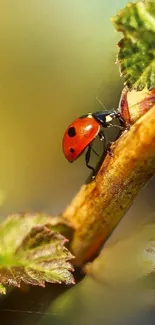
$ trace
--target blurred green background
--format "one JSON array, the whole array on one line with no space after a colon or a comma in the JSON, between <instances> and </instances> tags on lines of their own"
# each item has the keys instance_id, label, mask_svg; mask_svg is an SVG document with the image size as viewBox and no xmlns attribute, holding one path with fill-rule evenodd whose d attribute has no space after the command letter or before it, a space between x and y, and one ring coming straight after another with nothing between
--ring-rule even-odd
<instances>
[{"instance_id":1,"label":"blurred green background","mask_svg":"<svg viewBox=\"0 0 155 325\"><path fill-rule=\"evenodd\" d=\"M96 100L97 95L107 108L117 107L122 86L122 81L119 76L118 67L115 63L117 49L116 45L120 37L114 30L109 18L126 5L126 1L80 0L27 0L0 0L0 7L0 146L1 150L0 169L0 194L6 197L0 214L5 215L10 212L43 210L55 214L61 212L88 176L89 172L85 166L84 155L71 166L65 159L62 152L62 139L65 129L72 120L84 113L101 109Z\"/></svg>"}]
</instances>

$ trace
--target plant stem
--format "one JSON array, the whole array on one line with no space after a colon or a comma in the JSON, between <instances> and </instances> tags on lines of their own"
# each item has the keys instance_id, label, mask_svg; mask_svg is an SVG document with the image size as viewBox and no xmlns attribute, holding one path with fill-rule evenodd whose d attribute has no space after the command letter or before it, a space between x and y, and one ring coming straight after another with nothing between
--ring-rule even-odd
<instances>
[{"instance_id":1,"label":"plant stem","mask_svg":"<svg viewBox=\"0 0 155 325\"><path fill-rule=\"evenodd\" d=\"M94 181L87 185L83 185L80 190L71 203L66 209L63 214L63 218L69 222L75 230L70 249L75 256L75 265L81 265L92 258L114 229L130 207L139 191L152 177L155 173L155 104L150 110L133 125L129 131L124 132L120 138L112 146L113 156L107 155Z\"/></svg>"}]
</instances>

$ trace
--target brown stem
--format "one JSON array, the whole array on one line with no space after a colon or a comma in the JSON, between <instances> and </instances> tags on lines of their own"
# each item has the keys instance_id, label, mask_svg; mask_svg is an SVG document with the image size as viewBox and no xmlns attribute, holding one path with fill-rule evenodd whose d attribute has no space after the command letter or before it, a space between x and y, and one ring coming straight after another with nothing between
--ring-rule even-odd
<instances>
[{"instance_id":1,"label":"brown stem","mask_svg":"<svg viewBox=\"0 0 155 325\"><path fill-rule=\"evenodd\" d=\"M75 229L74 237L71 243L71 249L76 258L76 264L80 265L91 259L123 217L141 188L151 179L155 172L155 104L150 110L131 127L130 131L126 131L112 147L114 155L112 157L107 155L97 175L96 179L87 185L83 185L80 190L71 203L64 212L63 216Z\"/></svg>"}]
</instances>

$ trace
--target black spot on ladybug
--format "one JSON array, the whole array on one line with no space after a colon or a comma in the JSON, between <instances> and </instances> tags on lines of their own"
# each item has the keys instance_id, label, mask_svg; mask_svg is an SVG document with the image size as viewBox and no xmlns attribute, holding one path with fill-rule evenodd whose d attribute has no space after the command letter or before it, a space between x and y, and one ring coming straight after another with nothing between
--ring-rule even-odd
<instances>
[{"instance_id":1,"label":"black spot on ladybug","mask_svg":"<svg viewBox=\"0 0 155 325\"><path fill-rule=\"evenodd\" d=\"M71 127L68 129L68 133L69 137L74 137L76 135L76 131L75 127Z\"/></svg>"},{"instance_id":2,"label":"black spot on ladybug","mask_svg":"<svg viewBox=\"0 0 155 325\"><path fill-rule=\"evenodd\" d=\"M70 148L70 152L73 153L75 152L74 148Z\"/></svg>"}]
</instances>

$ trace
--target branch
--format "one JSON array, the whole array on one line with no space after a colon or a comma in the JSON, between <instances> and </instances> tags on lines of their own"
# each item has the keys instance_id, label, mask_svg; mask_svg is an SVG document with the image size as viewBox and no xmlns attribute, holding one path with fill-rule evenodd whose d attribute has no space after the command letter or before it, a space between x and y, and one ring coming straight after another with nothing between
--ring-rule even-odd
<instances>
[{"instance_id":1,"label":"branch","mask_svg":"<svg viewBox=\"0 0 155 325\"><path fill-rule=\"evenodd\" d=\"M73 227L75 231L71 244L72 253L76 256L75 264L80 265L92 258L114 229L130 207L139 191L151 178L155 173L155 104L150 110L133 125L129 131L124 132L120 138L112 145L113 157L107 155L97 175L96 179L87 185L83 185L80 190L71 203L64 212L63 216Z\"/></svg>"}]
</instances>

